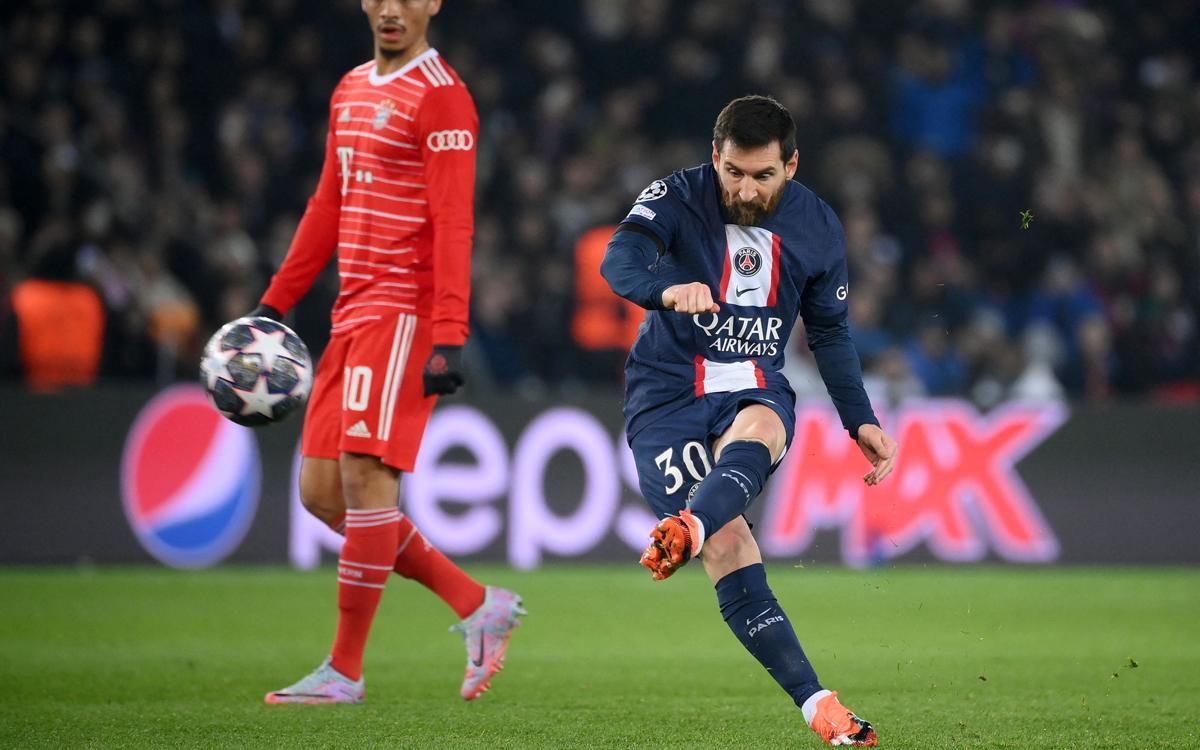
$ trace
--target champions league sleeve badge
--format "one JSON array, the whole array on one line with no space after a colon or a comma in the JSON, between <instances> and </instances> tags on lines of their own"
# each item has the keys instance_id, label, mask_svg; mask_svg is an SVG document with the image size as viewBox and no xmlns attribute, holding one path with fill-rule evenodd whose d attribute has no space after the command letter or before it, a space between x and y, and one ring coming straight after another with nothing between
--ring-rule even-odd
<instances>
[{"instance_id":1,"label":"champions league sleeve badge","mask_svg":"<svg viewBox=\"0 0 1200 750\"><path fill-rule=\"evenodd\" d=\"M640 193L635 202L636 203L642 203L656 200L666 195L668 189L666 183L662 180L656 180Z\"/></svg>"}]
</instances>

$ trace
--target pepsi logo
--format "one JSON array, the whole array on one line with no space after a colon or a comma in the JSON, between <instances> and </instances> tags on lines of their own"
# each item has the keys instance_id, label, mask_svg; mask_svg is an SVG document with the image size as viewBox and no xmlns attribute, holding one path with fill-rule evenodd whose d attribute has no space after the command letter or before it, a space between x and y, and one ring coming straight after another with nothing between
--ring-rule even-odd
<instances>
[{"instance_id":1,"label":"pepsi logo","mask_svg":"<svg viewBox=\"0 0 1200 750\"><path fill-rule=\"evenodd\" d=\"M121 469L122 504L130 526L145 549L159 561L176 568L199 568L211 566L228 556L240 545L255 515L260 491L260 462L256 442L250 430L227 421L211 407L202 387L188 384L171 387L154 397L138 414L124 446Z\"/></svg>"}]
</instances>

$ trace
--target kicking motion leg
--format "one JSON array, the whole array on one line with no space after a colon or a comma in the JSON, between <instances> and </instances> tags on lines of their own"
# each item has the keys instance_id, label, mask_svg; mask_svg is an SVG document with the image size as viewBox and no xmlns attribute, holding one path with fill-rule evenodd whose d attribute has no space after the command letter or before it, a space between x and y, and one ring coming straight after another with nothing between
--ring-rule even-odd
<instances>
[{"instance_id":1,"label":"kicking motion leg","mask_svg":"<svg viewBox=\"0 0 1200 750\"><path fill-rule=\"evenodd\" d=\"M651 570L656 581L665 579L702 550L707 535L713 534L741 515L762 490L773 464L781 457L786 446L786 431L780 418L771 408L761 404L751 404L740 410L733 423L714 445L715 466L697 488L689 509L682 511L679 516L663 519L651 533L651 543L643 554L641 563Z\"/></svg>"}]
</instances>

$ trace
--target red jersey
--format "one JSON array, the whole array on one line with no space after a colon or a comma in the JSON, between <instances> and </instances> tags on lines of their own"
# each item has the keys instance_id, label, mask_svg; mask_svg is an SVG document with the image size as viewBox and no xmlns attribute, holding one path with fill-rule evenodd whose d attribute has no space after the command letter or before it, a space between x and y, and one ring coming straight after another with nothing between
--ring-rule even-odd
<instances>
[{"instance_id":1,"label":"red jersey","mask_svg":"<svg viewBox=\"0 0 1200 750\"><path fill-rule=\"evenodd\" d=\"M432 48L391 74L378 76L373 59L344 75L331 96L329 126L323 168L318 183L284 261L261 301L285 313L306 293L336 247L341 290L332 311L333 336L361 324L403 312L431 320L433 344L463 345L468 333L468 305L476 142L479 124L473 100L462 81Z\"/></svg>"}]
</instances>

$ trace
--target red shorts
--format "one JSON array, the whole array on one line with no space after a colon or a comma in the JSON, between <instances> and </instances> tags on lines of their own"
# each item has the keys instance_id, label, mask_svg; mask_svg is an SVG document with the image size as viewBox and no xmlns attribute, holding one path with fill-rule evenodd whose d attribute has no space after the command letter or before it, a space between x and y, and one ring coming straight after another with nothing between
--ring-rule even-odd
<instances>
[{"instance_id":1,"label":"red shorts","mask_svg":"<svg viewBox=\"0 0 1200 750\"><path fill-rule=\"evenodd\" d=\"M309 457L337 459L344 452L378 456L388 465L402 471L412 471L426 424L438 398L423 396L422 371L432 349L430 322L407 313L362 324L332 337L318 365L308 405L302 440L302 454Z\"/></svg>"}]
</instances>

